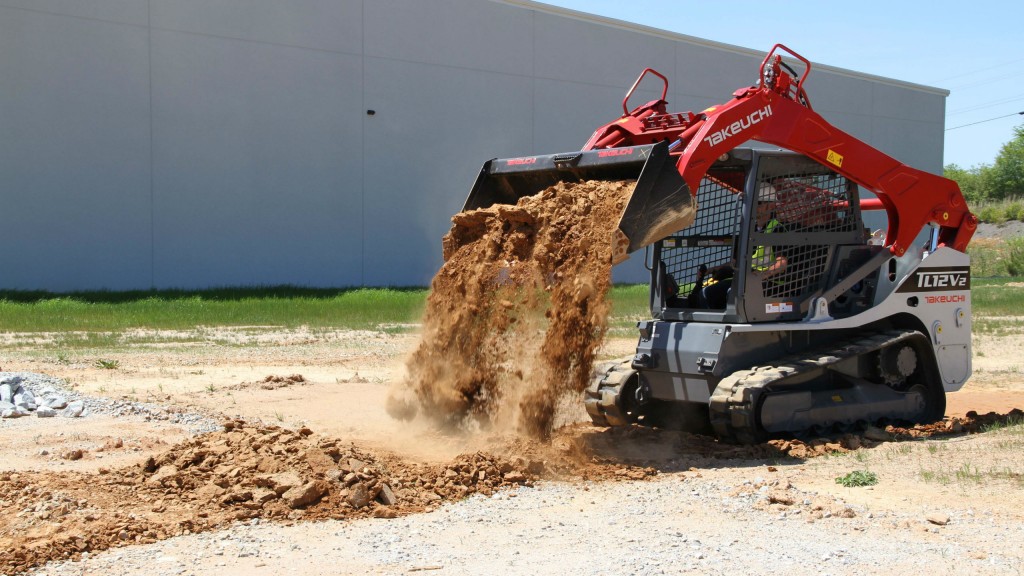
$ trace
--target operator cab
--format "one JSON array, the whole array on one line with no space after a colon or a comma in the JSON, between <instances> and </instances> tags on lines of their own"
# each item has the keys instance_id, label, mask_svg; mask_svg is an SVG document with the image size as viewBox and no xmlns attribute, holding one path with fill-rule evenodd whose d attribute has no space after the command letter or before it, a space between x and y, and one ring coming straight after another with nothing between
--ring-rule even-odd
<instances>
[{"instance_id":1,"label":"operator cab","mask_svg":"<svg viewBox=\"0 0 1024 576\"><path fill-rule=\"evenodd\" d=\"M651 308L655 319L707 322L765 322L798 320L807 316L813 300L884 248L868 244L869 234L862 219L856 184L806 156L786 151L765 151L747 148L730 151L708 170L696 194L697 210L694 224L653 244ZM829 303L829 314L834 317L851 316L871 307L877 280L877 272L854 285Z\"/></svg>"}]
</instances>

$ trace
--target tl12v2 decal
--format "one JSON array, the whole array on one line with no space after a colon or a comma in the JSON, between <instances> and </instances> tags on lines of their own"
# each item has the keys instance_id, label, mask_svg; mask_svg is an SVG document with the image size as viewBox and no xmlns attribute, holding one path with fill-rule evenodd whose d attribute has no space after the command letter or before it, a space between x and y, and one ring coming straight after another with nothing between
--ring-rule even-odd
<instances>
[{"instance_id":1,"label":"tl12v2 decal","mask_svg":"<svg viewBox=\"0 0 1024 576\"><path fill-rule=\"evenodd\" d=\"M955 267L920 267L897 289L898 293L928 292L966 290L970 290L970 266L957 266Z\"/></svg>"}]
</instances>

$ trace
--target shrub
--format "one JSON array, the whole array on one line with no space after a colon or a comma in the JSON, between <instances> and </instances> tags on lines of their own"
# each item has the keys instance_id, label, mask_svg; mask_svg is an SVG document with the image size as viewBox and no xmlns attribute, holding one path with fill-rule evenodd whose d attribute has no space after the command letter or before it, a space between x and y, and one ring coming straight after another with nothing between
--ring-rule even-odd
<instances>
[{"instance_id":1,"label":"shrub","mask_svg":"<svg viewBox=\"0 0 1024 576\"><path fill-rule=\"evenodd\" d=\"M1013 201L1006 205L1003 213L1007 221L1016 220L1024 221L1024 202L1018 201Z\"/></svg>"},{"instance_id":2,"label":"shrub","mask_svg":"<svg viewBox=\"0 0 1024 576\"><path fill-rule=\"evenodd\" d=\"M990 205L983 206L978 214L979 219L983 222L1000 224L1005 222L1005 217L1004 212L998 205Z\"/></svg>"},{"instance_id":3,"label":"shrub","mask_svg":"<svg viewBox=\"0 0 1024 576\"><path fill-rule=\"evenodd\" d=\"M1008 253L1005 264L1008 274L1012 276L1024 276L1024 237L1016 237L1007 241L1008 249Z\"/></svg>"},{"instance_id":4,"label":"shrub","mask_svg":"<svg viewBox=\"0 0 1024 576\"><path fill-rule=\"evenodd\" d=\"M837 484L841 484L845 487L859 487L875 485L878 481L877 475L872 472L864 470L857 470L849 473L844 476L837 477L835 480Z\"/></svg>"},{"instance_id":5,"label":"shrub","mask_svg":"<svg viewBox=\"0 0 1024 576\"><path fill-rule=\"evenodd\" d=\"M972 276L981 277L991 277L1005 275L1005 267L1001 252L1001 242L993 239L976 239L968 247L967 252L971 258L971 270Z\"/></svg>"}]
</instances>

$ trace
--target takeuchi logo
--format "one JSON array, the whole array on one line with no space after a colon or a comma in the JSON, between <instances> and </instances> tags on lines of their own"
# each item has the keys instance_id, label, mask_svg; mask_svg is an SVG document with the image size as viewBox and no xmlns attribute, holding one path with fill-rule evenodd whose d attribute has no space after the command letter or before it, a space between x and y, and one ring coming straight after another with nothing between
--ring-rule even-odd
<instances>
[{"instance_id":1,"label":"takeuchi logo","mask_svg":"<svg viewBox=\"0 0 1024 576\"><path fill-rule=\"evenodd\" d=\"M703 139L706 142L711 146L714 146L762 121L772 115L772 110L770 105L766 105L763 109L753 112L746 117L736 121L726 127L711 134Z\"/></svg>"}]
</instances>

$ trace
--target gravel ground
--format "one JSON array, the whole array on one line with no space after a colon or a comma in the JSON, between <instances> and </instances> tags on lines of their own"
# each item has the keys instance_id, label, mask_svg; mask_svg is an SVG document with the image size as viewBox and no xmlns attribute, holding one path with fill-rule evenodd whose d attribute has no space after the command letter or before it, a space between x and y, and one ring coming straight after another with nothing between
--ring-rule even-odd
<instances>
[{"instance_id":1,"label":"gravel ground","mask_svg":"<svg viewBox=\"0 0 1024 576\"><path fill-rule=\"evenodd\" d=\"M1003 239L1024 236L1024 222L1018 221L1009 221L1002 224L980 223L974 237L977 238L999 238Z\"/></svg>"},{"instance_id":2,"label":"gravel ground","mask_svg":"<svg viewBox=\"0 0 1024 576\"><path fill-rule=\"evenodd\" d=\"M490 497L473 497L430 513L389 520L334 521L286 526L251 521L223 531L184 536L153 544L112 550L74 562L47 565L34 573L52 576L107 574L176 576L197 574L402 574L422 571L439 574L724 574L880 574L885 573L1020 574L1024 528L1018 524L1005 527L1005 549L979 535L990 534L995 518L967 510L951 510L942 526L914 516L847 506L839 501L785 487L785 481L763 484L757 479L737 485L684 474L666 474L647 482L584 483L543 483ZM781 491L791 498L791 504L772 503Z\"/></svg>"}]
</instances>

